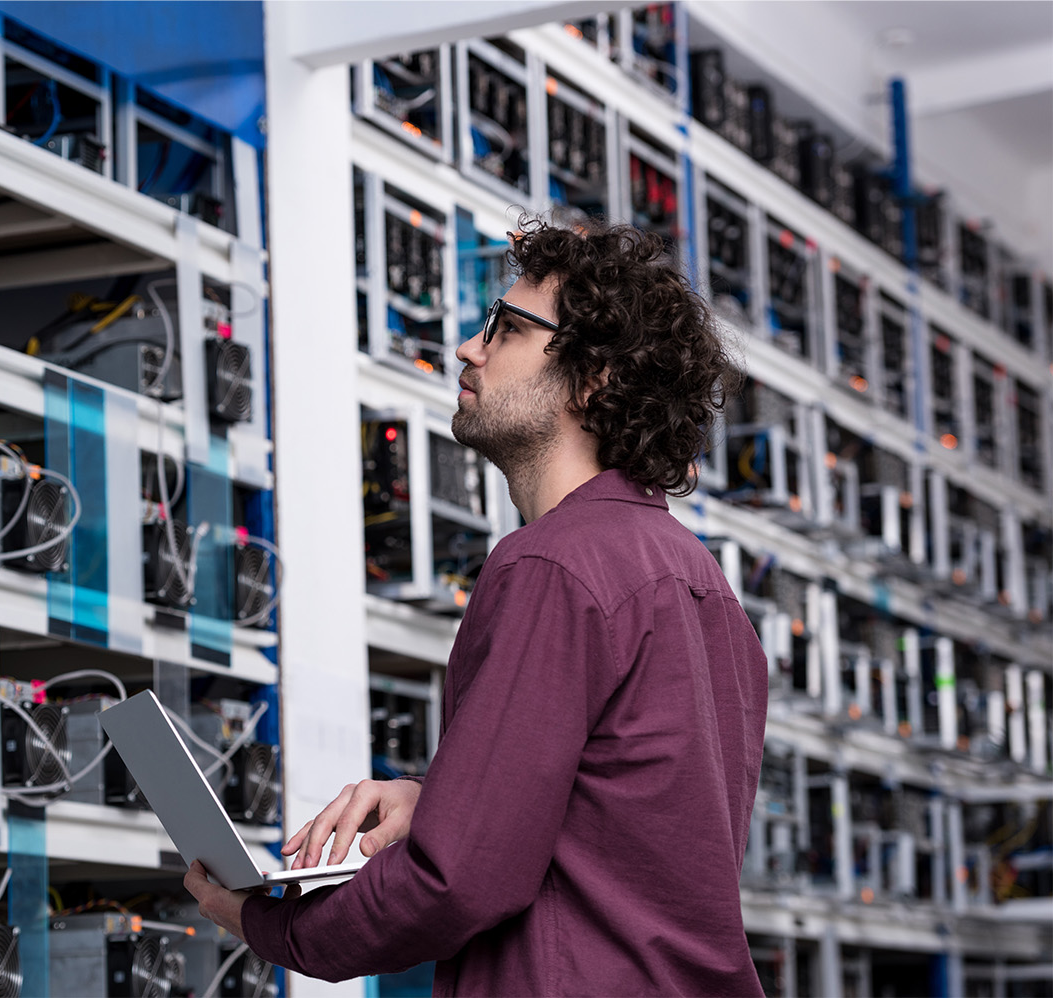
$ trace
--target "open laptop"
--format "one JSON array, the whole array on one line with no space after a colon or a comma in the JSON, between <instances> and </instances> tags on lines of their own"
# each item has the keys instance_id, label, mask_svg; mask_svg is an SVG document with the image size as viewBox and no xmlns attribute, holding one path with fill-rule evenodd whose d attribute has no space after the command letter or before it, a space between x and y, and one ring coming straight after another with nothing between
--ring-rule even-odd
<instances>
[{"instance_id":1,"label":"open laptop","mask_svg":"<svg viewBox=\"0 0 1053 998\"><path fill-rule=\"evenodd\" d=\"M99 712L100 723L188 866L199 859L214 880L231 890L325 879L345 879L355 873L367 859L363 858L337 865L262 873L209 782L153 692L146 690Z\"/></svg>"}]
</instances>

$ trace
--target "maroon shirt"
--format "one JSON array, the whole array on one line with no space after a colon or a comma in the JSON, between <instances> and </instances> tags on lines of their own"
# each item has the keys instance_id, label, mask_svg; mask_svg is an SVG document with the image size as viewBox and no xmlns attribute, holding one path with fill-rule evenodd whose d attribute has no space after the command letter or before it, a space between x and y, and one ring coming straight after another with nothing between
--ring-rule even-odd
<instances>
[{"instance_id":1,"label":"maroon shirt","mask_svg":"<svg viewBox=\"0 0 1053 998\"><path fill-rule=\"evenodd\" d=\"M753 629L708 550L669 513L660 489L652 495L614 470L588 481L547 514L498 543L482 570L451 655L443 703L443 736L422 789L408 838L382 851L349 883L316 890L293 902L250 896L242 912L246 938L252 950L271 962L329 980L396 971L436 959L435 995L596 995L762 995L742 925L738 883L760 767L767 696L766 661Z\"/></svg>"}]
</instances>

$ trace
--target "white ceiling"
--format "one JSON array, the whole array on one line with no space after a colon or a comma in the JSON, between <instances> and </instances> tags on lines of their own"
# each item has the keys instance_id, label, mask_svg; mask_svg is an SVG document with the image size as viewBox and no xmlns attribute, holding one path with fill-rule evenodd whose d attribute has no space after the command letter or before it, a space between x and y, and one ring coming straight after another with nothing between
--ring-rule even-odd
<instances>
[{"instance_id":1,"label":"white ceiling","mask_svg":"<svg viewBox=\"0 0 1053 998\"><path fill-rule=\"evenodd\" d=\"M844 22L853 25L872 50L875 65L906 79L911 114L924 117L944 114L969 115L1006 146L1007 151L1038 168L1053 163L1053 3L1040 0L843 0L833 5Z\"/></svg>"}]
</instances>

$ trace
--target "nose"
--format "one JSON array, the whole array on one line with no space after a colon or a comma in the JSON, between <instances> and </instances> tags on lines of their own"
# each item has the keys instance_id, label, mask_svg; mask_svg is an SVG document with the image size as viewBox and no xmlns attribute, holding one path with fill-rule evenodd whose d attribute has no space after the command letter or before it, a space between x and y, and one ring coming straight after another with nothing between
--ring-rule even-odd
<instances>
[{"instance_id":1,"label":"nose","mask_svg":"<svg viewBox=\"0 0 1053 998\"><path fill-rule=\"evenodd\" d=\"M481 331L470 339L460 344L456 351L456 356L459 361L478 367L485 363L486 350L483 341L483 335Z\"/></svg>"}]
</instances>

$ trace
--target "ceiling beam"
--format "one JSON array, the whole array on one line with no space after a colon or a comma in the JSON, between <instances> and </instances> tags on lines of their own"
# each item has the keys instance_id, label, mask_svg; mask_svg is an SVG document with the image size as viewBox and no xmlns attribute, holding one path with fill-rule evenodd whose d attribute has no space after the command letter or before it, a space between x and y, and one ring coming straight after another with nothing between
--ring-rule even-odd
<instances>
[{"instance_id":1,"label":"ceiling beam","mask_svg":"<svg viewBox=\"0 0 1053 998\"><path fill-rule=\"evenodd\" d=\"M1041 42L988 53L978 53L965 58L902 74L907 81L909 108L914 116L928 116L962 110L1014 98L1053 90L1053 60L1048 43Z\"/></svg>"},{"instance_id":2,"label":"ceiling beam","mask_svg":"<svg viewBox=\"0 0 1053 998\"><path fill-rule=\"evenodd\" d=\"M508 0L499 4L467 0L445 0L441 3L430 0L356 0L350 3L336 3L329 0L297 0L297 18L291 20L287 51L294 58L315 69L428 48L459 39L506 33L510 30L566 19L590 17L624 5L625 0Z\"/></svg>"}]
</instances>

